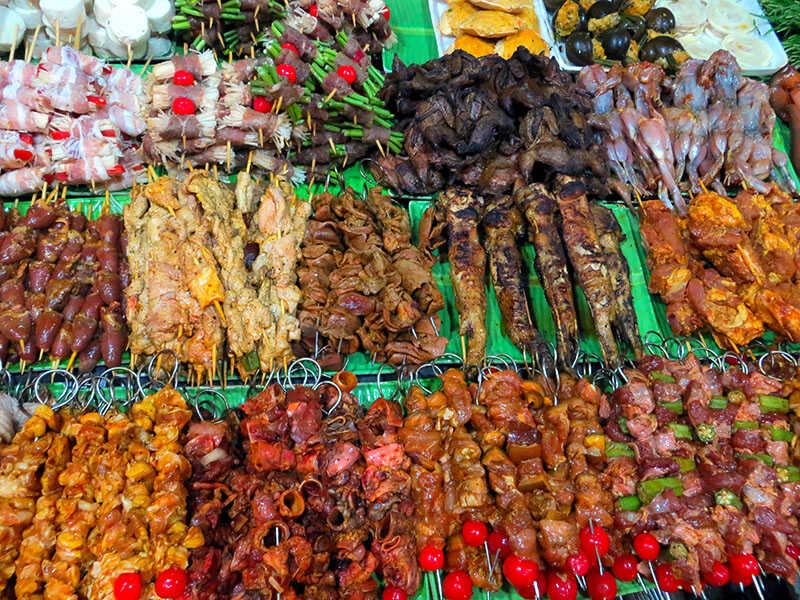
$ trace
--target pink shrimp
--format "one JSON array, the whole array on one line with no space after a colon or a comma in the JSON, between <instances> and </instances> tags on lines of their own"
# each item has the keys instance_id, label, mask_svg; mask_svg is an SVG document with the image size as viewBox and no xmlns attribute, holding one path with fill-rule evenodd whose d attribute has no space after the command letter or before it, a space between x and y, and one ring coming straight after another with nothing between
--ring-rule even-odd
<instances>
[{"instance_id":1,"label":"pink shrimp","mask_svg":"<svg viewBox=\"0 0 800 600\"><path fill-rule=\"evenodd\" d=\"M47 170L43 167L25 167L20 169L16 169L0 175L0 196L15 196L32 193L41 189L44 185L45 181L44 176Z\"/></svg>"},{"instance_id":2,"label":"pink shrimp","mask_svg":"<svg viewBox=\"0 0 800 600\"><path fill-rule=\"evenodd\" d=\"M50 119L50 115L34 111L15 100L5 100L0 106L0 129L6 129L26 132L43 132L47 129Z\"/></svg>"}]
</instances>

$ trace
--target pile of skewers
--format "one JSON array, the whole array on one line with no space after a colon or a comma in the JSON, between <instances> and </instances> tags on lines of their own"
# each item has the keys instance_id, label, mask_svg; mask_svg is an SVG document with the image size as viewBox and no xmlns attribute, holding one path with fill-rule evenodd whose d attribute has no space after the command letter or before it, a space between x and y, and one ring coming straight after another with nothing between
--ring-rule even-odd
<instances>
[{"instance_id":1,"label":"pile of skewers","mask_svg":"<svg viewBox=\"0 0 800 600\"><path fill-rule=\"evenodd\" d=\"M404 134L392 130L395 118L378 95L384 84L384 76L373 64L375 57L380 57L381 41L364 36L359 30L338 28L325 37L302 20L286 19L274 22L261 36L269 60L257 69L259 77L250 83L251 93L260 101L276 108L283 107L295 128L302 128L302 136L292 157L293 162L307 167L311 178L323 176L328 166L335 165L344 167L371 153L375 147L384 155L387 151L400 152Z\"/></svg>"},{"instance_id":2,"label":"pile of skewers","mask_svg":"<svg viewBox=\"0 0 800 600\"><path fill-rule=\"evenodd\" d=\"M194 467L190 489L191 518L205 534L206 545L191 552L186 599L235 597L274 598L374 598L377 587L376 574L408 596L417 590L420 578L414 544L407 455L397 440L397 431L403 422L399 405L380 398L366 411L348 391L356 383L353 374L341 373L333 380L341 386L297 387L285 391L274 383L242 405L242 421L193 422L184 448Z\"/></svg>"},{"instance_id":3,"label":"pile of skewers","mask_svg":"<svg viewBox=\"0 0 800 600\"><path fill-rule=\"evenodd\" d=\"M759 373L733 368L723 372L704 366L692 355L680 362L645 356L636 368L624 369L627 382L608 398L588 382L563 375L555 398L542 381L525 381L511 371L486 373L479 387L467 385L462 374L452 369L441 376L441 390L429 395L414 387L405 401L408 414L398 436L412 461L411 477L420 565L437 576L432 588L448 600L470 599L474 587L497 592L505 578L526 599L548 594L551 598L574 600L580 587L593 599L615 598L619 582L652 577L660 591L671 593L683 589L699 595L704 587L734 583L763 589L765 572L793 581L796 575L800 536L797 517L800 475L789 454L789 445L798 425L789 410L797 408L787 395L795 388Z\"/></svg>"},{"instance_id":4,"label":"pile of skewers","mask_svg":"<svg viewBox=\"0 0 800 600\"><path fill-rule=\"evenodd\" d=\"M103 599L149 597L176 598L184 591L189 550L205 543L198 527L187 525L187 491L183 485L191 470L178 439L192 416L181 395L167 388L134 404L127 413L112 410L104 415L93 412L78 415L70 411L54 412L48 405L40 404L8 446L0 449L0 504L6 517L0 527L3 543L0 576L0 591L15 577L12 593L20 598L43 597Z\"/></svg>"},{"instance_id":5,"label":"pile of skewers","mask_svg":"<svg viewBox=\"0 0 800 600\"><path fill-rule=\"evenodd\" d=\"M536 252L535 265L556 323L556 355L563 368L570 367L578 351L579 329L569 265L586 296L595 324L604 362L615 368L621 364L622 356L613 332L629 346L635 358L641 356L643 349L632 299L628 267L620 248L623 236L615 217L609 209L588 201L584 185L571 177L558 176L554 195L542 184L519 187L513 196L494 200L481 198L464 189L446 190L427 211L420 223L420 240L423 247L431 250L447 242L451 276L460 318L460 331L466 363L476 368L483 363L486 347L486 301L484 282L487 261L505 332L525 357L541 355L547 348L531 317L518 241L525 231L524 214L529 223L528 233ZM485 233L482 246L479 235L480 225Z\"/></svg>"},{"instance_id":6,"label":"pile of skewers","mask_svg":"<svg viewBox=\"0 0 800 600\"><path fill-rule=\"evenodd\" d=\"M297 356L312 356L326 369L343 369L346 357L360 350L370 354L374 362L386 362L394 366L421 365L444 354L447 339L439 335L440 320L437 313L444 307L444 299L431 271L434 260L430 254L412 244L408 213L396 204L378 188L372 188L362 200L351 188L339 196L324 192L313 199L313 216L309 219L302 247L298 273L302 297L298 314L302 338L294 347Z\"/></svg>"},{"instance_id":7,"label":"pile of skewers","mask_svg":"<svg viewBox=\"0 0 800 600\"><path fill-rule=\"evenodd\" d=\"M16 208L0 212L0 357L3 364L19 363L22 368L41 359L46 353L56 362L67 360L68 369L76 364L81 371L91 371L101 359L108 367L120 366L127 344L127 331L122 305L122 291L128 281L127 261L124 254L125 237L120 216L109 214L107 204L98 218L89 220L80 210L72 212L55 190L46 198L38 197L22 216Z\"/></svg>"},{"instance_id":8,"label":"pile of skewers","mask_svg":"<svg viewBox=\"0 0 800 600\"><path fill-rule=\"evenodd\" d=\"M188 364L194 379L215 378L222 360L222 380L237 372L243 379L255 371L272 372L293 358L291 343L300 337L299 321L295 315L300 298L295 267L311 207L308 202L298 200L288 182L276 177L267 187L250 178L246 171L239 173L235 189L217 180L209 171L194 170L181 184L166 176L133 190L131 201L124 209L130 284L125 291L128 322L131 328L130 348L133 356L153 356L168 352L180 363Z\"/></svg>"},{"instance_id":9,"label":"pile of skewers","mask_svg":"<svg viewBox=\"0 0 800 600\"><path fill-rule=\"evenodd\" d=\"M97 59L66 46L48 48L39 65L20 60L0 61L0 85L4 91L0 114L0 196L15 196L40 191L47 183L82 185L114 190L128 188L144 173L137 137L144 132L145 124L139 115L143 104L142 79L127 68L114 68Z\"/></svg>"},{"instance_id":10,"label":"pile of skewers","mask_svg":"<svg viewBox=\"0 0 800 600\"><path fill-rule=\"evenodd\" d=\"M648 201L641 206L640 230L647 253L651 292L659 294L665 303L669 325L676 335L687 336L697 331L709 330L719 346L735 349L749 343L769 330L792 342L800 341L800 307L798 303L796 249L800 236L797 204L773 184L766 196L746 189L732 198L707 191L693 198L685 218L679 217L658 200Z\"/></svg>"},{"instance_id":11,"label":"pile of skewers","mask_svg":"<svg viewBox=\"0 0 800 600\"><path fill-rule=\"evenodd\" d=\"M255 74L256 68L268 59L244 59L233 62L223 62L220 67L210 51L177 56L154 66L145 83L147 132L142 143L145 155L151 162L163 164L177 175L190 166L222 165L229 174L234 170L255 167L271 173L282 173L285 177L300 182L304 174L276 155L300 132L294 131L285 115L251 94L247 83Z\"/></svg>"}]
</instances>

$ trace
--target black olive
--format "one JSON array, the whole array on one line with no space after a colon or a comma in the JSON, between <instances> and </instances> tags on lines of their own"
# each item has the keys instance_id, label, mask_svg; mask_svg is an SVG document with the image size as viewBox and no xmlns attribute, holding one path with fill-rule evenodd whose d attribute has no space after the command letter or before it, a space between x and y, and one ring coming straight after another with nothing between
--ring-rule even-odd
<instances>
[{"instance_id":1,"label":"black olive","mask_svg":"<svg viewBox=\"0 0 800 600\"><path fill-rule=\"evenodd\" d=\"M617 8L613 2L606 0L600 0L591 5L587 12L588 19L600 19L605 17L612 13L617 12Z\"/></svg>"},{"instance_id":2,"label":"black olive","mask_svg":"<svg viewBox=\"0 0 800 600\"><path fill-rule=\"evenodd\" d=\"M636 15L630 15L622 17L620 24L628 32L632 39L638 43L645 35L647 28L644 17Z\"/></svg>"},{"instance_id":3,"label":"black olive","mask_svg":"<svg viewBox=\"0 0 800 600\"><path fill-rule=\"evenodd\" d=\"M593 43L591 35L587 32L581 31L575 31L566 39L565 46L567 58L574 64L582 66L588 65L593 63Z\"/></svg>"},{"instance_id":4,"label":"black olive","mask_svg":"<svg viewBox=\"0 0 800 600\"><path fill-rule=\"evenodd\" d=\"M640 61L655 63L662 59L670 59L675 53L684 51L683 46L674 38L667 36L658 36L643 44L639 50L639 57Z\"/></svg>"},{"instance_id":5,"label":"black olive","mask_svg":"<svg viewBox=\"0 0 800 600\"><path fill-rule=\"evenodd\" d=\"M557 12L565 0L544 0L544 4L548 11L553 12Z\"/></svg>"},{"instance_id":6,"label":"black olive","mask_svg":"<svg viewBox=\"0 0 800 600\"><path fill-rule=\"evenodd\" d=\"M606 57L613 60L622 60L626 56L631 40L630 34L622 27L616 27L599 33L597 37L602 45Z\"/></svg>"},{"instance_id":7,"label":"black olive","mask_svg":"<svg viewBox=\"0 0 800 600\"><path fill-rule=\"evenodd\" d=\"M671 32L675 29L676 23L674 14L667 8L662 7L650 10L645 17L645 21L648 28L660 33L667 33Z\"/></svg>"}]
</instances>

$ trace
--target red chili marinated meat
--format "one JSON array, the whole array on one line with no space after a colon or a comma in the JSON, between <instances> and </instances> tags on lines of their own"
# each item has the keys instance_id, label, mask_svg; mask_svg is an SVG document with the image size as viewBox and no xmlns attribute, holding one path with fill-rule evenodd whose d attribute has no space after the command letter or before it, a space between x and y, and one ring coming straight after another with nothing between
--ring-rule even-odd
<instances>
[{"instance_id":1,"label":"red chili marinated meat","mask_svg":"<svg viewBox=\"0 0 800 600\"><path fill-rule=\"evenodd\" d=\"M41 293L45 292L47 284L52 274L53 268L52 264L41 261L35 261L28 264L27 277L27 287L30 292L37 293Z\"/></svg>"},{"instance_id":2,"label":"red chili marinated meat","mask_svg":"<svg viewBox=\"0 0 800 600\"><path fill-rule=\"evenodd\" d=\"M23 226L14 228L8 236L3 239L2 245L0 245L0 264L4 264L17 263L32 255L36 250L36 235L30 228Z\"/></svg>"},{"instance_id":3,"label":"red chili marinated meat","mask_svg":"<svg viewBox=\"0 0 800 600\"><path fill-rule=\"evenodd\" d=\"M82 296L73 295L69 297L68 301L62 312L62 315L65 321L72 322L83 304L84 300Z\"/></svg>"},{"instance_id":4,"label":"red chili marinated meat","mask_svg":"<svg viewBox=\"0 0 800 600\"><path fill-rule=\"evenodd\" d=\"M123 354L127 345L127 333L124 321L123 312L119 302L115 302L111 306L105 307L101 310L102 332L100 339L100 348L101 354L105 363L108 367L115 367L121 364Z\"/></svg>"},{"instance_id":5,"label":"red chili marinated meat","mask_svg":"<svg viewBox=\"0 0 800 600\"><path fill-rule=\"evenodd\" d=\"M45 229L54 223L57 217L56 211L46 205L38 203L34 203L29 208L25 216L20 219L19 225L24 225L34 229Z\"/></svg>"},{"instance_id":6,"label":"red chili marinated meat","mask_svg":"<svg viewBox=\"0 0 800 600\"><path fill-rule=\"evenodd\" d=\"M52 310L60 310L67 303L73 288L73 282L68 279L58 279L54 278L48 281L45 292L47 301L46 306Z\"/></svg>"},{"instance_id":7,"label":"red chili marinated meat","mask_svg":"<svg viewBox=\"0 0 800 600\"><path fill-rule=\"evenodd\" d=\"M62 315L54 310L46 309L40 314L36 320L34 334L34 343L39 350L49 351L62 323L63 318Z\"/></svg>"},{"instance_id":8,"label":"red chili marinated meat","mask_svg":"<svg viewBox=\"0 0 800 600\"><path fill-rule=\"evenodd\" d=\"M42 292L37 294L28 294L26 297L26 307L30 313L31 320L35 323L39 316L46 307L46 297Z\"/></svg>"},{"instance_id":9,"label":"red chili marinated meat","mask_svg":"<svg viewBox=\"0 0 800 600\"><path fill-rule=\"evenodd\" d=\"M108 242L100 242L97 252L98 269L108 271L112 273L119 273L120 263L118 249L112 244Z\"/></svg>"},{"instance_id":10,"label":"red chili marinated meat","mask_svg":"<svg viewBox=\"0 0 800 600\"><path fill-rule=\"evenodd\" d=\"M70 352L72 337L72 324L64 320L51 346L50 353L53 357L60 360L68 356Z\"/></svg>"},{"instance_id":11,"label":"red chili marinated meat","mask_svg":"<svg viewBox=\"0 0 800 600\"><path fill-rule=\"evenodd\" d=\"M62 248L58 259L66 263L71 263L77 261L80 257L83 244L83 237L80 233L73 231L68 231L66 242Z\"/></svg>"},{"instance_id":12,"label":"red chili marinated meat","mask_svg":"<svg viewBox=\"0 0 800 600\"><path fill-rule=\"evenodd\" d=\"M121 301L122 297L122 287L119 275L113 272L105 271L100 271L96 274L93 288L101 297L104 303L108 305L116 301Z\"/></svg>"},{"instance_id":13,"label":"red chili marinated meat","mask_svg":"<svg viewBox=\"0 0 800 600\"><path fill-rule=\"evenodd\" d=\"M23 283L21 279L17 278L4 282L0 287L0 303L4 306L12 307L17 306L25 306L25 292Z\"/></svg>"},{"instance_id":14,"label":"red chili marinated meat","mask_svg":"<svg viewBox=\"0 0 800 600\"><path fill-rule=\"evenodd\" d=\"M86 297L80 310L73 320L73 334L70 351L77 353L81 351L89 344L97 329L100 315L100 311L103 301L99 293L92 293Z\"/></svg>"},{"instance_id":15,"label":"red chili marinated meat","mask_svg":"<svg viewBox=\"0 0 800 600\"><path fill-rule=\"evenodd\" d=\"M82 372L87 372L92 370L97 365L101 358L100 341L99 339L94 339L78 356L78 369Z\"/></svg>"},{"instance_id":16,"label":"red chili marinated meat","mask_svg":"<svg viewBox=\"0 0 800 600\"><path fill-rule=\"evenodd\" d=\"M0 311L0 333L15 345L22 341L26 340L30 337L32 325L30 313L26 308L18 307L16 308L10 308Z\"/></svg>"},{"instance_id":17,"label":"red chili marinated meat","mask_svg":"<svg viewBox=\"0 0 800 600\"><path fill-rule=\"evenodd\" d=\"M121 219L118 215L106 214L93 221L89 222L88 227L88 232L93 236L99 239L114 245L118 244L122 227Z\"/></svg>"},{"instance_id":18,"label":"red chili marinated meat","mask_svg":"<svg viewBox=\"0 0 800 600\"><path fill-rule=\"evenodd\" d=\"M66 230L62 228L57 229L52 229L45 234L40 236L36 244L36 255L38 260L48 262L56 262L62 250L66 243Z\"/></svg>"},{"instance_id":19,"label":"red chili marinated meat","mask_svg":"<svg viewBox=\"0 0 800 600\"><path fill-rule=\"evenodd\" d=\"M19 359L31 363L35 362L38 358L38 351L30 339L26 339L20 346L19 343L16 349Z\"/></svg>"},{"instance_id":20,"label":"red chili marinated meat","mask_svg":"<svg viewBox=\"0 0 800 600\"><path fill-rule=\"evenodd\" d=\"M82 232L86 228L87 222L87 218L84 214L77 212L71 212L68 219L69 221L69 228L75 231Z\"/></svg>"}]
</instances>

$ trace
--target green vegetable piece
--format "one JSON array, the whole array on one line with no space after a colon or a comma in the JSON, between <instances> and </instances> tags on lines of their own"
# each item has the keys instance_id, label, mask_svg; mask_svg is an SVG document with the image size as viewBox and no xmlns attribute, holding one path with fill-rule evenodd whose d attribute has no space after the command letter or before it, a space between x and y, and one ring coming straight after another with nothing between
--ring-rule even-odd
<instances>
[{"instance_id":1,"label":"green vegetable piece","mask_svg":"<svg viewBox=\"0 0 800 600\"><path fill-rule=\"evenodd\" d=\"M718 410L727 408L728 404L728 400L724 397L719 396L717 397L712 397L709 403L709 408Z\"/></svg>"},{"instance_id":2,"label":"green vegetable piece","mask_svg":"<svg viewBox=\"0 0 800 600\"><path fill-rule=\"evenodd\" d=\"M244 370L248 372L254 371L258 369L260 365L258 354L256 350L253 350L241 357L241 364Z\"/></svg>"},{"instance_id":3,"label":"green vegetable piece","mask_svg":"<svg viewBox=\"0 0 800 600\"><path fill-rule=\"evenodd\" d=\"M771 467L774 463L774 459L770 455L763 453L752 454L750 453L740 453L735 456L741 459L754 459L759 460Z\"/></svg>"},{"instance_id":4,"label":"green vegetable piece","mask_svg":"<svg viewBox=\"0 0 800 600\"><path fill-rule=\"evenodd\" d=\"M784 398L768 395L758 395L757 398L761 407L761 411L766 413L771 412L787 413L789 410L789 405L788 398Z\"/></svg>"},{"instance_id":5,"label":"green vegetable piece","mask_svg":"<svg viewBox=\"0 0 800 600\"><path fill-rule=\"evenodd\" d=\"M627 419L623 417L619 417L618 421L621 429L625 434L630 435L630 432L627 426Z\"/></svg>"},{"instance_id":6,"label":"green vegetable piece","mask_svg":"<svg viewBox=\"0 0 800 600\"><path fill-rule=\"evenodd\" d=\"M800 481L800 469L795 466L786 466L782 465L777 467L776 466L776 471L782 483L791 483Z\"/></svg>"},{"instance_id":7,"label":"green vegetable piece","mask_svg":"<svg viewBox=\"0 0 800 600\"><path fill-rule=\"evenodd\" d=\"M716 432L714 426L709 424L701 424L695 427L695 434L700 441L704 443L711 443L715 440Z\"/></svg>"},{"instance_id":8,"label":"green vegetable piece","mask_svg":"<svg viewBox=\"0 0 800 600\"><path fill-rule=\"evenodd\" d=\"M746 396L743 391L738 390L734 390L728 393L728 399L729 403L740 404L746 400Z\"/></svg>"},{"instance_id":9,"label":"green vegetable piece","mask_svg":"<svg viewBox=\"0 0 800 600\"><path fill-rule=\"evenodd\" d=\"M666 477L640 482L637 487L637 494L641 502L646 505L654 499L660 493L669 488L673 490L676 496L682 495L683 491L683 487L682 483L679 479L672 477Z\"/></svg>"},{"instance_id":10,"label":"green vegetable piece","mask_svg":"<svg viewBox=\"0 0 800 600\"><path fill-rule=\"evenodd\" d=\"M682 543L678 542L671 542L669 546L668 551L671 557L676 560L685 559L688 555L688 550L686 546Z\"/></svg>"},{"instance_id":11,"label":"green vegetable piece","mask_svg":"<svg viewBox=\"0 0 800 600\"><path fill-rule=\"evenodd\" d=\"M769 430L771 434L772 440L776 441L791 442L794 436L793 431L773 426L770 426Z\"/></svg>"},{"instance_id":12,"label":"green vegetable piece","mask_svg":"<svg viewBox=\"0 0 800 600\"><path fill-rule=\"evenodd\" d=\"M665 373L657 371L649 372L649 378L654 381L658 381L668 383L674 383L676 382L675 378Z\"/></svg>"},{"instance_id":13,"label":"green vegetable piece","mask_svg":"<svg viewBox=\"0 0 800 600\"><path fill-rule=\"evenodd\" d=\"M610 441L606 443L606 458L612 458L626 456L634 457L635 456L634 452L627 443L611 442Z\"/></svg>"},{"instance_id":14,"label":"green vegetable piece","mask_svg":"<svg viewBox=\"0 0 800 600\"><path fill-rule=\"evenodd\" d=\"M617 499L616 504L617 510L622 511L636 511L641 507L641 503L638 496L625 496Z\"/></svg>"},{"instance_id":15,"label":"green vegetable piece","mask_svg":"<svg viewBox=\"0 0 800 600\"><path fill-rule=\"evenodd\" d=\"M662 406L679 414L683 414L683 405L682 401L678 400L677 401L665 402L661 403L661 407Z\"/></svg>"},{"instance_id":16,"label":"green vegetable piece","mask_svg":"<svg viewBox=\"0 0 800 600\"><path fill-rule=\"evenodd\" d=\"M692 459L681 457L674 458L679 465L682 473L688 472L696 469L696 464Z\"/></svg>"},{"instance_id":17,"label":"green vegetable piece","mask_svg":"<svg viewBox=\"0 0 800 600\"><path fill-rule=\"evenodd\" d=\"M687 439L691 440L692 436L691 429L689 425L676 423L671 423L670 426L674 433L676 438L681 439Z\"/></svg>"},{"instance_id":18,"label":"green vegetable piece","mask_svg":"<svg viewBox=\"0 0 800 600\"><path fill-rule=\"evenodd\" d=\"M757 421L749 420L737 420L734 424L734 430L742 429L745 430L755 430L759 428L759 424Z\"/></svg>"},{"instance_id":19,"label":"green vegetable piece","mask_svg":"<svg viewBox=\"0 0 800 600\"><path fill-rule=\"evenodd\" d=\"M732 506L742 510L743 507L742 502L733 491L726 489L717 490L714 495L716 504L722 506Z\"/></svg>"}]
</instances>

